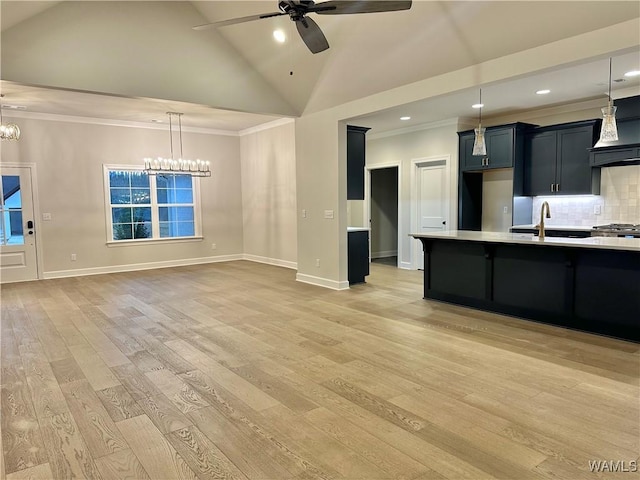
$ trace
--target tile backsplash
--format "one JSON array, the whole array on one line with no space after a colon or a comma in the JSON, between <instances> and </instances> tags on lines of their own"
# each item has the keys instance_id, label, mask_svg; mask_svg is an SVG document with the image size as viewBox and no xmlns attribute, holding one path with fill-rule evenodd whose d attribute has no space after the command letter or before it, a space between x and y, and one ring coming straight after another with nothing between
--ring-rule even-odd
<instances>
[{"instance_id":1,"label":"tile backsplash","mask_svg":"<svg viewBox=\"0 0 640 480\"><path fill-rule=\"evenodd\" d=\"M590 226L614 223L621 223L640 224L640 165L623 166L602 168L601 175L601 195L571 196L542 196L533 198L533 222L538 223L541 205L545 200L550 204L551 218L544 221L546 225L578 226ZM599 209L601 214L595 214Z\"/></svg>"}]
</instances>

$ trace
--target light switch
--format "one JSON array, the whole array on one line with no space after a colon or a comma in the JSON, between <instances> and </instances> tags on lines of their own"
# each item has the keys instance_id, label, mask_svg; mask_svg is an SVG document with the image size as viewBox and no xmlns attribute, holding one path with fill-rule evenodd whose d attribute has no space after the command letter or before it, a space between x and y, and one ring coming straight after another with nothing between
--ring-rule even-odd
<instances>
[{"instance_id":1,"label":"light switch","mask_svg":"<svg viewBox=\"0 0 640 480\"><path fill-rule=\"evenodd\" d=\"M324 218L327 219L333 219L334 217L334 211L332 210L325 210L324 213Z\"/></svg>"}]
</instances>

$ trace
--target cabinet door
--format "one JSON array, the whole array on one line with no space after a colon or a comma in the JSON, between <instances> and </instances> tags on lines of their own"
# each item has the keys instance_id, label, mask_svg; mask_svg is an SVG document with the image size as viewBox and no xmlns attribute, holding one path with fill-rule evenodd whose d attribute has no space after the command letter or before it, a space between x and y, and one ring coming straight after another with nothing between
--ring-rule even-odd
<instances>
[{"instance_id":1,"label":"cabinet door","mask_svg":"<svg viewBox=\"0 0 640 480\"><path fill-rule=\"evenodd\" d=\"M506 129L488 130L485 134L487 149L487 159L485 168L506 168L513 167L514 155L514 131L511 127Z\"/></svg>"},{"instance_id":2,"label":"cabinet door","mask_svg":"<svg viewBox=\"0 0 640 480\"><path fill-rule=\"evenodd\" d=\"M364 184L365 154L365 133L368 129L357 127L347 126L347 200L364 200L365 191Z\"/></svg>"},{"instance_id":3,"label":"cabinet door","mask_svg":"<svg viewBox=\"0 0 640 480\"><path fill-rule=\"evenodd\" d=\"M524 195L528 196L543 195L548 195L552 194L552 185L555 192L556 174L556 161L557 151L556 142L557 136L555 131L532 133L525 136L524 171Z\"/></svg>"},{"instance_id":4,"label":"cabinet door","mask_svg":"<svg viewBox=\"0 0 640 480\"><path fill-rule=\"evenodd\" d=\"M460 167L461 171L478 170L482 169L482 161L485 156L476 156L472 155L474 141L475 137L473 133L460 135L459 142Z\"/></svg>"},{"instance_id":5,"label":"cabinet door","mask_svg":"<svg viewBox=\"0 0 640 480\"><path fill-rule=\"evenodd\" d=\"M573 194L588 194L592 193L592 168L589 161L589 153L588 149L592 147L593 135L593 126L588 126L557 131L558 164L556 173L557 193L562 195Z\"/></svg>"},{"instance_id":6,"label":"cabinet door","mask_svg":"<svg viewBox=\"0 0 640 480\"><path fill-rule=\"evenodd\" d=\"M348 280L350 284L365 282L365 276L369 275L369 231L353 231L348 233Z\"/></svg>"}]
</instances>

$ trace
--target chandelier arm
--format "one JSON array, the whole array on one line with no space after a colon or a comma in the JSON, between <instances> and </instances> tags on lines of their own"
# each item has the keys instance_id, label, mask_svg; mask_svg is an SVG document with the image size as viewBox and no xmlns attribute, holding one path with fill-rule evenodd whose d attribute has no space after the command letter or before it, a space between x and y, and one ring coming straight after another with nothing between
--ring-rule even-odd
<instances>
[{"instance_id":1,"label":"chandelier arm","mask_svg":"<svg viewBox=\"0 0 640 480\"><path fill-rule=\"evenodd\" d=\"M169 116L170 136L170 150L171 158L173 161L174 156L173 151L172 129L172 115L169 111L168 116Z\"/></svg>"},{"instance_id":2,"label":"chandelier arm","mask_svg":"<svg viewBox=\"0 0 640 480\"><path fill-rule=\"evenodd\" d=\"M180 157L181 159L184 158L183 155L183 150L182 145L183 147L182 136L181 117L182 113L178 115L179 127L179 131L180 151Z\"/></svg>"}]
</instances>

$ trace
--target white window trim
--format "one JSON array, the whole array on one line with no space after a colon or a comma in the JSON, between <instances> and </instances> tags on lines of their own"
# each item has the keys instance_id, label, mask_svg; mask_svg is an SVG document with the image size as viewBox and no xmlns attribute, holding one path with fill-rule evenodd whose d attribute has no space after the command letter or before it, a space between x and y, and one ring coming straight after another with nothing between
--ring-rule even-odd
<instances>
[{"instance_id":1,"label":"white window trim","mask_svg":"<svg viewBox=\"0 0 640 480\"><path fill-rule=\"evenodd\" d=\"M103 164L103 182L105 211L106 243L108 247L121 246L148 245L158 243L180 243L198 241L203 241L202 228L201 199L200 190L200 178L192 176L193 194L194 218L194 236L138 239L113 240L112 236L113 234L112 211L110 192L109 173L112 170L135 171L144 171L143 165ZM152 235L158 235L159 221L153 207L157 205L157 186L154 178L150 184L151 194L152 220Z\"/></svg>"}]
</instances>

